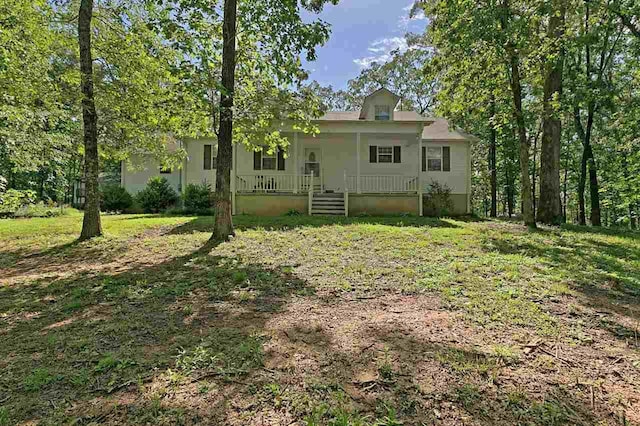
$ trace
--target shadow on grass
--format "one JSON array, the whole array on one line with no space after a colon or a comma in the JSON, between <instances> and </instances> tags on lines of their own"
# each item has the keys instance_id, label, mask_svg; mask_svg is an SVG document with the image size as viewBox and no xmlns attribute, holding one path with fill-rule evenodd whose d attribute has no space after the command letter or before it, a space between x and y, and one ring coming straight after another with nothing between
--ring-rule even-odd
<instances>
[{"instance_id":1,"label":"shadow on grass","mask_svg":"<svg viewBox=\"0 0 640 426\"><path fill-rule=\"evenodd\" d=\"M544 379L530 370L515 383L509 386L501 378L502 372L507 370L509 377L523 360L481 352L476 349L454 344L437 343L416 335L412 330L394 327L385 327L371 330L372 338L383 343L397 369L388 374L394 384L390 389L406 389L392 396L398 403L419 400L428 388L432 393L432 398L423 413L416 413L419 420L427 419L435 425L442 420L434 415L434 408L439 414L448 409L447 415L458 419L459 411L472 417L478 424L575 425L592 425L597 423L596 411L590 406L588 393L559 384L540 386ZM453 403L439 406L443 400ZM414 403L407 407L416 407Z\"/></svg>"},{"instance_id":2,"label":"shadow on grass","mask_svg":"<svg viewBox=\"0 0 640 426\"><path fill-rule=\"evenodd\" d=\"M41 280L24 287L0 287L1 336L4 343L0 349L0 397L9 419L16 421L47 418L66 424L66 401L81 402L125 388L169 367L175 368L178 358L182 363L182 370L188 371L192 368L218 370L232 376L245 374L261 365L260 331L268 318L283 308L289 296L312 294L314 290L286 269L273 270L210 254L213 246L209 244L196 251L150 267L142 267L120 273L94 275L87 272L54 281Z\"/></svg>"},{"instance_id":3,"label":"shadow on grass","mask_svg":"<svg viewBox=\"0 0 640 426\"><path fill-rule=\"evenodd\" d=\"M562 229L578 233L613 236L623 238L636 240L640 240L640 231L636 230L632 230L624 228L609 228L601 227L583 226L570 224L562 225Z\"/></svg>"},{"instance_id":4,"label":"shadow on grass","mask_svg":"<svg viewBox=\"0 0 640 426\"><path fill-rule=\"evenodd\" d=\"M438 228L460 228L455 222L462 219L443 219L409 216L365 217L319 216L291 216L269 217L246 216L240 215L233 218L235 229L240 230L260 229L275 230L287 230L305 227L318 227L355 224L360 225L377 225L401 227ZM199 216L182 225L174 228L167 233L171 235L186 234L197 232L211 232L213 225L213 217ZM475 221L475 219L468 218L464 221Z\"/></svg>"},{"instance_id":5,"label":"shadow on grass","mask_svg":"<svg viewBox=\"0 0 640 426\"><path fill-rule=\"evenodd\" d=\"M490 252L496 252L507 255L518 254L536 259L552 268L552 273L565 278L566 282L580 297L580 302L602 315L612 312L627 318L636 324L640 319L640 245L632 238L625 243L624 239L628 234L615 231L584 231L594 236L575 239L570 235L559 231L537 230L532 234L538 237L494 234L484 240L484 248ZM595 319L593 327L605 329L615 337L623 341L627 341L638 332L613 320ZM623 241L597 239L596 235L621 237ZM581 227L571 227L572 232L576 228L583 231Z\"/></svg>"}]
</instances>

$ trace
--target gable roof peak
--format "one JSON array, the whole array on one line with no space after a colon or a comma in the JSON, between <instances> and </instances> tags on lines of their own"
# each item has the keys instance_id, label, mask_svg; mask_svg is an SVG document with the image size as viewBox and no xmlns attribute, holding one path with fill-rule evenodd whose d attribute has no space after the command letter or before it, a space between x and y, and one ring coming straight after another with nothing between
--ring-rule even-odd
<instances>
[{"instance_id":1,"label":"gable roof peak","mask_svg":"<svg viewBox=\"0 0 640 426\"><path fill-rule=\"evenodd\" d=\"M367 112L370 105L370 102L372 98L380 94L384 93L392 96L394 100L393 108L395 108L402 98L389 90L383 86L379 89L366 96L363 102L362 108L360 112L360 119L366 119Z\"/></svg>"}]
</instances>

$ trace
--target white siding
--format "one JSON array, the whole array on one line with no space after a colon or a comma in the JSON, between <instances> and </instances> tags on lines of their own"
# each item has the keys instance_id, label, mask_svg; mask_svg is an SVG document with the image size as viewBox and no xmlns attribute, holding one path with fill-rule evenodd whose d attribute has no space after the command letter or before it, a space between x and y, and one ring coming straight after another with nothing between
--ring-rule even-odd
<instances>
[{"instance_id":1,"label":"white siding","mask_svg":"<svg viewBox=\"0 0 640 426\"><path fill-rule=\"evenodd\" d=\"M449 146L451 155L451 171L445 172L440 172L428 171L422 173L422 179L425 187L434 180L449 187L453 194L467 194L468 167L469 161L467 148L468 146L468 141L457 141L441 142L423 141L424 147Z\"/></svg>"},{"instance_id":2,"label":"white siding","mask_svg":"<svg viewBox=\"0 0 640 426\"><path fill-rule=\"evenodd\" d=\"M145 188L150 178L157 176L165 177L173 188L178 192L180 188L180 170L174 168L171 174L160 174L160 164L153 156L134 156L131 160L131 164L127 164L123 167L124 173L121 180L126 190L132 194L136 194Z\"/></svg>"}]
</instances>

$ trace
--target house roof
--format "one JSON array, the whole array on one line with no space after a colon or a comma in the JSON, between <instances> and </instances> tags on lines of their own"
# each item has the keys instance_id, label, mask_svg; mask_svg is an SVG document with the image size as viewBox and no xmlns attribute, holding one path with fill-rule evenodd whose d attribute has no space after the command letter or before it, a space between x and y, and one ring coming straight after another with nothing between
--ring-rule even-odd
<instances>
[{"instance_id":1,"label":"house roof","mask_svg":"<svg viewBox=\"0 0 640 426\"><path fill-rule=\"evenodd\" d=\"M433 141L467 141L476 140L476 137L465 132L459 128L452 129L449 124L448 120L441 118L427 118L414 111L394 111L394 121L420 122L421 121L434 123L425 127L423 133L423 139ZM323 121L360 121L360 113L356 111L330 111L318 120Z\"/></svg>"},{"instance_id":2,"label":"house roof","mask_svg":"<svg viewBox=\"0 0 640 426\"><path fill-rule=\"evenodd\" d=\"M363 121L360 117L360 113L357 111L330 111L325 113L325 115L319 118L319 121ZM431 118L425 117L414 111L394 111L394 121L423 122L423 121L430 122L434 120Z\"/></svg>"},{"instance_id":3,"label":"house roof","mask_svg":"<svg viewBox=\"0 0 640 426\"><path fill-rule=\"evenodd\" d=\"M451 128L448 120L441 118L436 118L432 125L426 126L423 132L423 140L438 141L471 141L476 140L478 138L465 132L459 128Z\"/></svg>"}]
</instances>

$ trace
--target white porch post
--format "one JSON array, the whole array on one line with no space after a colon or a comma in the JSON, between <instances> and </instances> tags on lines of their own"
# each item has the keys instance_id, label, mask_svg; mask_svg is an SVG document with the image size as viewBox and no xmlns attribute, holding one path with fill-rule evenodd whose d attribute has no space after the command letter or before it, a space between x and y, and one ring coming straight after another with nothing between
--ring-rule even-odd
<instances>
[{"instance_id":1,"label":"white porch post","mask_svg":"<svg viewBox=\"0 0 640 426\"><path fill-rule=\"evenodd\" d=\"M298 132L294 132L293 151L293 155L294 177L294 194L297 194L299 189L299 178L298 155Z\"/></svg>"},{"instance_id":2,"label":"white porch post","mask_svg":"<svg viewBox=\"0 0 640 426\"><path fill-rule=\"evenodd\" d=\"M423 208L423 193L422 170L423 159L422 140L422 136L424 125L420 124L418 128L417 144L419 153L417 158L419 159L418 164L418 191L419 211L419 215L422 216L424 215Z\"/></svg>"},{"instance_id":3,"label":"white porch post","mask_svg":"<svg viewBox=\"0 0 640 426\"><path fill-rule=\"evenodd\" d=\"M357 193L360 194L361 192L361 176L360 178L361 172L361 133L357 132L356 136L357 142L357 168L356 185Z\"/></svg>"},{"instance_id":4,"label":"white porch post","mask_svg":"<svg viewBox=\"0 0 640 426\"><path fill-rule=\"evenodd\" d=\"M236 195L237 173L237 163L238 165L237 156L237 144L234 143L232 147L232 156L231 185L232 207L232 215L236 215Z\"/></svg>"}]
</instances>

